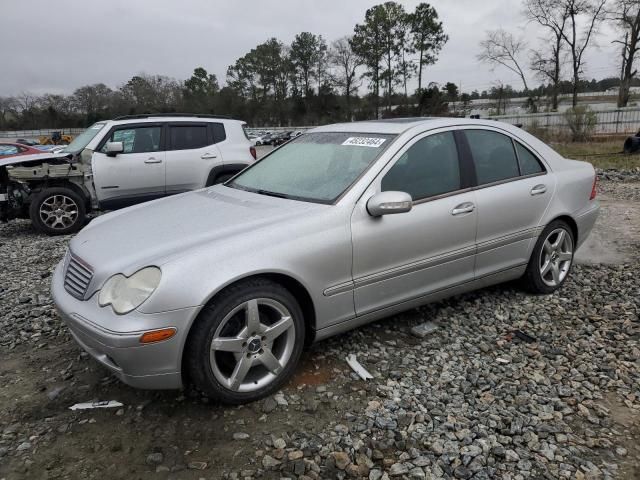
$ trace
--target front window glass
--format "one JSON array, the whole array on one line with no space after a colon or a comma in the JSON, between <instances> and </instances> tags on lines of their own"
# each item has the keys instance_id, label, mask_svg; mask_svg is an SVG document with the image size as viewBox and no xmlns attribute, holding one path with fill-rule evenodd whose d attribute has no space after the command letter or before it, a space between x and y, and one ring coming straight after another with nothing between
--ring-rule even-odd
<instances>
[{"instance_id":1,"label":"front window glass","mask_svg":"<svg viewBox=\"0 0 640 480\"><path fill-rule=\"evenodd\" d=\"M312 133L299 137L278 149L240 174L228 186L263 194L324 203L333 203L390 144L394 136L382 134L340 133Z\"/></svg>"},{"instance_id":2,"label":"front window glass","mask_svg":"<svg viewBox=\"0 0 640 480\"><path fill-rule=\"evenodd\" d=\"M453 133L446 132L428 136L419 140L406 151L386 174L381 183L382 191L400 191L409 193L414 201L461 189L460 173L457 149Z\"/></svg>"},{"instance_id":3,"label":"front window glass","mask_svg":"<svg viewBox=\"0 0 640 480\"><path fill-rule=\"evenodd\" d=\"M161 126L151 126L149 127L141 127L117 130L112 133L109 142L122 142L124 147L123 154L153 152L160 151ZM102 153L106 153L106 142L102 149Z\"/></svg>"},{"instance_id":4,"label":"front window glass","mask_svg":"<svg viewBox=\"0 0 640 480\"><path fill-rule=\"evenodd\" d=\"M94 124L79 135L67 146L64 148L63 152L68 153L76 153L82 151L104 127L105 123L99 122Z\"/></svg>"}]
</instances>

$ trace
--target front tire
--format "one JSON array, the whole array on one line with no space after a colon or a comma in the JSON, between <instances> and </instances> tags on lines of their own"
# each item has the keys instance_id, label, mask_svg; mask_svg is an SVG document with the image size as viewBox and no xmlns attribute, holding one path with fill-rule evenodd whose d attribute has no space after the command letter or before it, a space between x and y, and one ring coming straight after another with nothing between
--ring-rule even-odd
<instances>
[{"instance_id":1,"label":"front tire","mask_svg":"<svg viewBox=\"0 0 640 480\"><path fill-rule=\"evenodd\" d=\"M548 294L552 293L561 287L568 277L573 263L575 239L572 230L567 223L561 220L557 220L550 223L543 231L537 241L533 251L523 279L524 287L533 293Z\"/></svg>"},{"instance_id":2,"label":"front tire","mask_svg":"<svg viewBox=\"0 0 640 480\"><path fill-rule=\"evenodd\" d=\"M210 398L229 404L240 404L254 401L276 392L293 374L302 352L305 335L305 326L301 308L291 293L279 284L265 279L255 279L230 287L217 296L212 303L204 308L191 330L186 346L186 367L189 377L195 386Z\"/></svg>"},{"instance_id":3,"label":"front tire","mask_svg":"<svg viewBox=\"0 0 640 480\"><path fill-rule=\"evenodd\" d=\"M64 187L53 187L46 188L36 194L32 199L29 211L29 215L33 224L37 231L50 235L63 235L77 232L84 226L86 219L85 201L78 193L71 189Z\"/></svg>"}]
</instances>

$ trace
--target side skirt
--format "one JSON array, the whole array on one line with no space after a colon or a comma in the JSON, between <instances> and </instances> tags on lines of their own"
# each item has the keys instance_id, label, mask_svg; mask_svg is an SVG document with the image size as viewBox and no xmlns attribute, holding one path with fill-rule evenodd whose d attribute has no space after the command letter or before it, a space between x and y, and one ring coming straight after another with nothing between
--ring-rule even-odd
<instances>
[{"instance_id":1,"label":"side skirt","mask_svg":"<svg viewBox=\"0 0 640 480\"><path fill-rule=\"evenodd\" d=\"M350 330L374 321L429 303L441 300L446 298L519 278L523 275L526 269L526 264L523 264L470 281L434 292L360 316L355 317L349 320L316 331L314 341L319 341Z\"/></svg>"}]
</instances>

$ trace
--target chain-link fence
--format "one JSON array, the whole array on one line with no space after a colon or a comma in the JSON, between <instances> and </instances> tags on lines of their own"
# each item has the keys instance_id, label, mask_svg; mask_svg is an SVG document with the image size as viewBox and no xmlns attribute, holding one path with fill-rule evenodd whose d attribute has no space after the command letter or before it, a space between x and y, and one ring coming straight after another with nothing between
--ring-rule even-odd
<instances>
[{"instance_id":1,"label":"chain-link fence","mask_svg":"<svg viewBox=\"0 0 640 480\"><path fill-rule=\"evenodd\" d=\"M39 140L37 139L44 136L49 137L55 132L59 132L63 135L77 135L83 132L86 129L80 128L55 128L51 129L38 129L28 130L6 131L0 131L0 139L28 139Z\"/></svg>"}]
</instances>

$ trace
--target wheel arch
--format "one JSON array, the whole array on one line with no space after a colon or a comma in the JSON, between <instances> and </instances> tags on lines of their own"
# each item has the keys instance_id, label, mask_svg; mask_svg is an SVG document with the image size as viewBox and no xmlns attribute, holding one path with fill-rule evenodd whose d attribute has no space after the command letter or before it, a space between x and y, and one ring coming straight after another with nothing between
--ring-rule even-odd
<instances>
[{"instance_id":1,"label":"wheel arch","mask_svg":"<svg viewBox=\"0 0 640 480\"><path fill-rule=\"evenodd\" d=\"M85 200L85 206L88 212L90 210L91 202L91 198L88 192L79 185L69 181L65 181L63 178L58 180L48 180L43 182L31 183L29 185L31 192L30 199L36 194L48 188L67 188L73 191Z\"/></svg>"},{"instance_id":2,"label":"wheel arch","mask_svg":"<svg viewBox=\"0 0 640 480\"><path fill-rule=\"evenodd\" d=\"M231 174L235 175L248 166L248 164L240 163L233 163L231 164L225 164L214 166L209 173L205 186L210 186L214 185L216 179L222 175L226 175Z\"/></svg>"},{"instance_id":3,"label":"wheel arch","mask_svg":"<svg viewBox=\"0 0 640 480\"><path fill-rule=\"evenodd\" d=\"M560 215L552 219L547 225L555 221L562 221L568 224L571 229L573 236L575 245L578 245L578 238L579 234L577 222L569 215Z\"/></svg>"},{"instance_id":4,"label":"wheel arch","mask_svg":"<svg viewBox=\"0 0 640 480\"><path fill-rule=\"evenodd\" d=\"M238 284L257 279L266 279L277 283L287 289L296 299L299 303L304 316L305 328L305 346L311 345L315 338L316 314L314 302L307 288L297 279L292 276L285 273L266 271L252 274L236 279L220 288L211 295L199 311L189 326L189 331L185 334L180 357L180 369L184 380L186 373L185 368L185 355L188 353L186 347L189 341L189 337L194 326L198 320L202 311L226 290Z\"/></svg>"}]
</instances>

